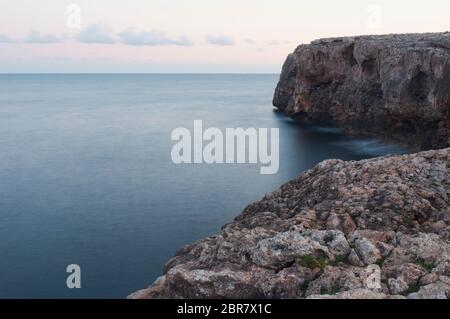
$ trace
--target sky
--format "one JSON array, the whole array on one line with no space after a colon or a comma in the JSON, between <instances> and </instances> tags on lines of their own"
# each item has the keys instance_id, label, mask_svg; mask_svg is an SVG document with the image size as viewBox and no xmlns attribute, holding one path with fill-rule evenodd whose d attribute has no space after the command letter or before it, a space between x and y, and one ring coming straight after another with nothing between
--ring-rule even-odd
<instances>
[{"instance_id":1,"label":"sky","mask_svg":"<svg viewBox=\"0 0 450 319\"><path fill-rule=\"evenodd\" d=\"M450 30L450 1L446 0L341 0L238 0L38 0L0 0L0 73L207 73L279 73L286 56L300 44L308 43L316 38L370 34L429 32L441 32Z\"/></svg>"}]
</instances>

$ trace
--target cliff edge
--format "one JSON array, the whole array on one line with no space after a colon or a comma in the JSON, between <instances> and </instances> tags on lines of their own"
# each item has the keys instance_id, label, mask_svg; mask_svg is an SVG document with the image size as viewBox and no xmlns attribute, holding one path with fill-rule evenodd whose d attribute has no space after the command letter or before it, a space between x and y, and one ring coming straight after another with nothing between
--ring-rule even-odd
<instances>
[{"instance_id":1,"label":"cliff edge","mask_svg":"<svg viewBox=\"0 0 450 319\"><path fill-rule=\"evenodd\" d=\"M286 60L274 97L273 104L281 111L303 122L319 122L335 124L344 128L351 133L388 137L408 144L422 150L449 147L450 103L450 33L410 34L401 34L321 39L306 45L300 45Z\"/></svg>"},{"instance_id":2,"label":"cliff edge","mask_svg":"<svg viewBox=\"0 0 450 319\"><path fill-rule=\"evenodd\" d=\"M338 160L327 160L249 206L231 223L224 226L220 234L206 238L183 248L167 263L163 275L150 287L132 294L129 298L450 298L450 210L449 206L450 182L450 148L441 150L423 152L415 154L346 162ZM379 267L379 280L371 278L372 270Z\"/></svg>"}]
</instances>

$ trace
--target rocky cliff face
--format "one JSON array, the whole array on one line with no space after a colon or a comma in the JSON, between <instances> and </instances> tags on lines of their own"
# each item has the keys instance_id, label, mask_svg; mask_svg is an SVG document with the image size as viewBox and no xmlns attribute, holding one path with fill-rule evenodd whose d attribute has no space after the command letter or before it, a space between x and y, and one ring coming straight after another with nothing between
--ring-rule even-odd
<instances>
[{"instance_id":1,"label":"rocky cliff face","mask_svg":"<svg viewBox=\"0 0 450 319\"><path fill-rule=\"evenodd\" d=\"M308 45L300 45L287 59L284 65L273 103L277 108L301 121L308 122L321 122L337 124L354 133L387 136L409 144L421 149L443 148L449 146L450 106L450 33L437 33L433 34L416 34L354 37L317 40Z\"/></svg>"},{"instance_id":2,"label":"rocky cliff face","mask_svg":"<svg viewBox=\"0 0 450 319\"><path fill-rule=\"evenodd\" d=\"M233 222L225 226L219 234L199 241L182 249L167 263L163 275L149 288L134 293L130 298L418 298L450 298L450 210L449 206L450 182L450 148L394 157L384 157L354 162L335 160L325 161L246 208ZM380 267L380 288L370 284L372 278L367 266Z\"/></svg>"}]
</instances>

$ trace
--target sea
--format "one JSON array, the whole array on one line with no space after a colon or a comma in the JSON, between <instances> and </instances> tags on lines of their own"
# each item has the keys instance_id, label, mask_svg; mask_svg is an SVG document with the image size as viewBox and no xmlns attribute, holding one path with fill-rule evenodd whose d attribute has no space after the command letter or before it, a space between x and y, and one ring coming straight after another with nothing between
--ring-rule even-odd
<instances>
[{"instance_id":1,"label":"sea","mask_svg":"<svg viewBox=\"0 0 450 319\"><path fill-rule=\"evenodd\" d=\"M272 97L279 75L275 74L12 74L0 75L0 298L124 298L134 291L147 287L161 274L165 262L183 246L219 232L221 226L231 221L249 204L325 159L357 160L387 154L401 154L407 152L405 148L373 139L349 137L334 127L301 125L273 110ZM195 120L202 120L204 128L279 128L279 172L271 175L260 175L260 164L175 164L171 157L173 130L181 127L192 129ZM80 288L67 288L67 265L80 266Z\"/></svg>"}]
</instances>

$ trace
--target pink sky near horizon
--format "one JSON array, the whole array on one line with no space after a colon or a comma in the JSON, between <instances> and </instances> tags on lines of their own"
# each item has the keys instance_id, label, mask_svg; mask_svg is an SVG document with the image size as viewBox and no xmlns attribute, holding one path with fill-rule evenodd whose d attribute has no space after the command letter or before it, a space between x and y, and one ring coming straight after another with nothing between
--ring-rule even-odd
<instances>
[{"instance_id":1,"label":"pink sky near horizon","mask_svg":"<svg viewBox=\"0 0 450 319\"><path fill-rule=\"evenodd\" d=\"M189 0L130 0L126 2L115 0L38 0L0 0L0 73L17 72L190 72L278 72L287 54L293 51L298 44L307 43L316 38L368 34L423 32L442 32L450 29L450 4L448 0L410 1L403 0L395 1L380 0L376 1L358 0L337 1L327 0L306 1L284 0L231 0L225 1ZM73 2L81 8L81 29L68 28L66 7ZM115 43L82 43L86 37L93 42L106 37ZM85 31L84 39L78 35Z\"/></svg>"}]
</instances>

